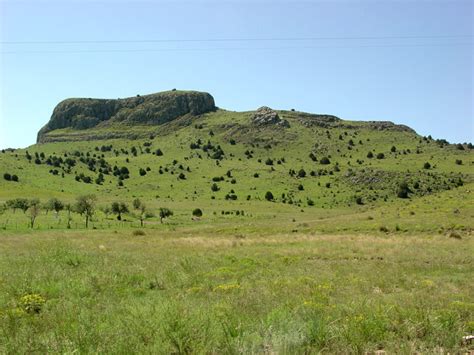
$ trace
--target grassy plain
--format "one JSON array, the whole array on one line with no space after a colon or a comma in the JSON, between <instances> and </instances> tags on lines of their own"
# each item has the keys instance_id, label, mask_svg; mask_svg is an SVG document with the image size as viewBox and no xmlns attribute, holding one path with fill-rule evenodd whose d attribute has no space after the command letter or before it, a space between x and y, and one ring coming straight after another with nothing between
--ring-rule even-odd
<instances>
[{"instance_id":1,"label":"grassy plain","mask_svg":"<svg viewBox=\"0 0 474 355\"><path fill-rule=\"evenodd\" d=\"M159 229L144 228L145 235L134 235L131 229L122 230L2 232L0 247L1 293L0 353L140 352L149 353L247 353L252 352L303 353L359 353L383 349L391 353L466 351L470 348L461 342L461 337L474 331L473 243L471 236L458 239L439 234L357 234L328 235L315 232L273 233L260 228L245 232L235 223L235 228L194 225ZM38 313L27 313L22 298L26 295L40 295L45 301Z\"/></svg>"}]
</instances>

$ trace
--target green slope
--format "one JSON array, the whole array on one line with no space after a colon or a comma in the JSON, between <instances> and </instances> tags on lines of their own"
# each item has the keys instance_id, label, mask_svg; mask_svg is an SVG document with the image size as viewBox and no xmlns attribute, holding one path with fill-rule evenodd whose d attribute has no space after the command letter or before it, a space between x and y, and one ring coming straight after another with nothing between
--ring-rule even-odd
<instances>
[{"instance_id":1,"label":"green slope","mask_svg":"<svg viewBox=\"0 0 474 355\"><path fill-rule=\"evenodd\" d=\"M80 194L92 193L99 196L99 207L115 201L130 202L138 196L153 210L166 205L175 211L174 221L189 221L191 210L199 207L205 211L205 217L216 220L235 218L237 210L255 219L276 215L290 219L303 214L311 221L330 210L333 219L373 209L394 211L408 204L430 204L434 195L441 198L440 207L455 196L467 197L466 206L473 203L474 154L468 145L451 145L421 137L407 127L381 122L352 122L325 115L314 115L291 111L278 111L278 116L289 123L289 127L270 123L257 125L253 120L255 112L236 112L220 110L199 115L185 115L159 125L129 125L111 123L87 129L62 128L50 131L43 137L51 142L12 151L5 151L0 154L0 172L18 175L19 182L0 180L0 202L17 197L48 199L53 196L72 202ZM119 187L119 177L114 174L114 166L129 169L129 176ZM397 195L401 182L407 182L410 190L409 199L400 199ZM472 208L467 207L449 218L472 217ZM2 220L27 220L9 211L0 216ZM94 182L103 170L104 181L100 185ZM274 201L264 199L268 190L274 195ZM434 221L431 229L436 229L443 221ZM68 167L66 159L74 160L75 165ZM217 184L219 191L212 191L212 184ZM378 228L380 221L369 228ZM121 137L113 139L99 139L104 137ZM83 182L89 176L92 183ZM158 148L164 155L155 154ZM143 177L139 169L146 170ZM326 157L330 164L323 164ZM374 157L367 158L370 151ZM376 158L382 153L383 159Z\"/></svg>"}]
</instances>

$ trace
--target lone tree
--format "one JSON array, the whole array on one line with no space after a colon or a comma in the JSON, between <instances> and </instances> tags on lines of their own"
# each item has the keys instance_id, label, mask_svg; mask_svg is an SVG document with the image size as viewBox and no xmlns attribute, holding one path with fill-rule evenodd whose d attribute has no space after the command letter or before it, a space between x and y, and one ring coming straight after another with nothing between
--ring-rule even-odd
<instances>
[{"instance_id":1,"label":"lone tree","mask_svg":"<svg viewBox=\"0 0 474 355\"><path fill-rule=\"evenodd\" d=\"M299 170L298 173L298 177L300 178L304 178L306 175L306 173L304 169L303 168Z\"/></svg>"},{"instance_id":2,"label":"lone tree","mask_svg":"<svg viewBox=\"0 0 474 355\"><path fill-rule=\"evenodd\" d=\"M34 224L36 219L40 212L40 201L37 199L32 199L34 200L30 200L29 207L29 212L30 224L30 228L34 228Z\"/></svg>"},{"instance_id":3,"label":"lone tree","mask_svg":"<svg viewBox=\"0 0 474 355\"><path fill-rule=\"evenodd\" d=\"M326 165L330 164L330 161L328 157L323 157L320 161L321 164Z\"/></svg>"},{"instance_id":4,"label":"lone tree","mask_svg":"<svg viewBox=\"0 0 474 355\"><path fill-rule=\"evenodd\" d=\"M173 213L170 209L166 208L160 208L159 212L160 222L163 223L163 219L166 218L167 218L173 215Z\"/></svg>"},{"instance_id":5,"label":"lone tree","mask_svg":"<svg viewBox=\"0 0 474 355\"><path fill-rule=\"evenodd\" d=\"M117 214L117 220L119 220L119 222L122 218L122 213L128 213L129 211L128 207L125 203L121 202L113 202L111 206L111 209L113 213Z\"/></svg>"},{"instance_id":6,"label":"lone tree","mask_svg":"<svg viewBox=\"0 0 474 355\"><path fill-rule=\"evenodd\" d=\"M96 196L92 194L87 194L89 195L82 195L78 197L77 198L75 208L78 213L82 216L83 214L85 217L85 222L86 228L88 228L88 224L90 219L91 219L95 212L95 205L97 200Z\"/></svg>"},{"instance_id":7,"label":"lone tree","mask_svg":"<svg viewBox=\"0 0 474 355\"><path fill-rule=\"evenodd\" d=\"M429 162L425 162L423 166L425 170L426 169L430 169L431 168L431 164Z\"/></svg>"},{"instance_id":8,"label":"lone tree","mask_svg":"<svg viewBox=\"0 0 474 355\"><path fill-rule=\"evenodd\" d=\"M202 217L203 213L201 209L199 208L197 208L192 211L192 215L195 217Z\"/></svg>"},{"instance_id":9,"label":"lone tree","mask_svg":"<svg viewBox=\"0 0 474 355\"><path fill-rule=\"evenodd\" d=\"M273 192L267 191L265 195L265 199L268 201L273 201L274 199L274 197L272 193Z\"/></svg>"},{"instance_id":10,"label":"lone tree","mask_svg":"<svg viewBox=\"0 0 474 355\"><path fill-rule=\"evenodd\" d=\"M401 183L400 184L397 192L397 196L400 198L406 198L410 197L407 195L412 192L409 188L408 183L404 181Z\"/></svg>"},{"instance_id":11,"label":"lone tree","mask_svg":"<svg viewBox=\"0 0 474 355\"><path fill-rule=\"evenodd\" d=\"M138 217L140 221L141 227L145 226L144 225L144 221L147 217L148 215L146 205L138 198L133 201L133 205L134 209L138 211Z\"/></svg>"}]
</instances>

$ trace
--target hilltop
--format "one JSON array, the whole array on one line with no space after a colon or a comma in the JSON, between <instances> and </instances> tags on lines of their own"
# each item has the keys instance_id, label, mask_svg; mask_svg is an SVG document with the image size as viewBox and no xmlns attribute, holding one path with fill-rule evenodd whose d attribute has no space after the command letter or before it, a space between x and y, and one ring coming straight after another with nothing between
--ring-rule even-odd
<instances>
[{"instance_id":1,"label":"hilltop","mask_svg":"<svg viewBox=\"0 0 474 355\"><path fill-rule=\"evenodd\" d=\"M174 129L191 124L205 113L216 113L206 116L210 118L221 116L224 111L234 114L224 126L235 131L239 129L245 131L255 128L270 127L290 128L290 122L307 127L340 128L344 127L352 129L369 128L380 130L405 131L415 133L411 128L385 121L374 121L351 123L332 115L320 114L312 114L293 110L289 111L278 111L262 105L257 111L242 113L217 109L213 98L209 93L193 91L180 91L174 90L165 92L116 100L108 99L76 98L67 99L59 103L55 108L49 121L38 133L37 143L59 141L82 140L95 140L115 138L123 138L134 139L147 137L151 134L166 134L171 132L168 128Z\"/></svg>"},{"instance_id":2,"label":"hilltop","mask_svg":"<svg viewBox=\"0 0 474 355\"><path fill-rule=\"evenodd\" d=\"M191 91L184 92L174 90L159 93L122 99L108 99L74 98L64 100L56 106L48 123L38 132L38 143L47 141L47 133L58 129L67 128L79 130L89 129L95 127L106 127L116 123L124 125L159 125L187 115L197 115L216 110L213 97L206 93Z\"/></svg>"}]
</instances>

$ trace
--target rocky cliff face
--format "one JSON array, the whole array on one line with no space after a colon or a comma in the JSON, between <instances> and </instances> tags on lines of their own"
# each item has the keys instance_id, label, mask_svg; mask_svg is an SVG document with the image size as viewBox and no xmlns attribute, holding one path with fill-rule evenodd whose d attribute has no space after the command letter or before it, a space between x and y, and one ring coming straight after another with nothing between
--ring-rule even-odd
<instances>
[{"instance_id":1,"label":"rocky cliff face","mask_svg":"<svg viewBox=\"0 0 474 355\"><path fill-rule=\"evenodd\" d=\"M187 115L198 115L212 111L216 109L213 97L209 93L190 91L169 91L160 93L121 99L88 99L84 98L74 99L67 99L59 103L55 108L49 122L39 131L37 142L42 142L45 134L50 131L63 128L86 129L108 122L120 122L127 124L158 125L169 122L179 117Z\"/></svg>"}]
</instances>

